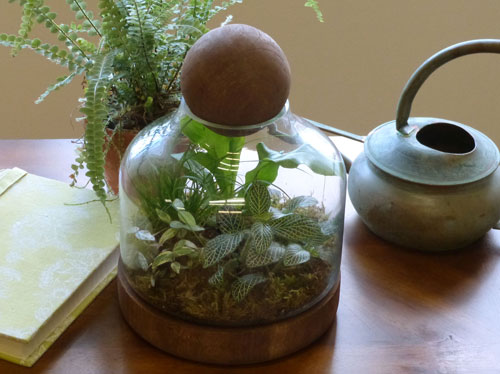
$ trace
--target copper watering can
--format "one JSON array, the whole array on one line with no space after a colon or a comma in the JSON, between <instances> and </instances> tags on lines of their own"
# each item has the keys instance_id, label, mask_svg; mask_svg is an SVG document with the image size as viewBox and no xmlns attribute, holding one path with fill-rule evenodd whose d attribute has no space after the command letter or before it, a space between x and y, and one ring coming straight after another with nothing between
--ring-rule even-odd
<instances>
[{"instance_id":1,"label":"copper watering can","mask_svg":"<svg viewBox=\"0 0 500 374\"><path fill-rule=\"evenodd\" d=\"M398 104L396 120L377 126L364 140L364 151L353 163L349 173L348 190L350 198L356 210L369 229L382 238L400 245L427 251L443 251L456 249L467 246L481 237L500 221L500 154L498 148L487 136L471 127L444 119L421 117L409 117L413 99L421 86L431 73L444 64L461 56L478 53L500 53L500 40L483 39L459 43L436 53L417 69L404 88ZM325 126L318 125L325 130L357 140L362 140L362 137Z\"/></svg>"}]
</instances>

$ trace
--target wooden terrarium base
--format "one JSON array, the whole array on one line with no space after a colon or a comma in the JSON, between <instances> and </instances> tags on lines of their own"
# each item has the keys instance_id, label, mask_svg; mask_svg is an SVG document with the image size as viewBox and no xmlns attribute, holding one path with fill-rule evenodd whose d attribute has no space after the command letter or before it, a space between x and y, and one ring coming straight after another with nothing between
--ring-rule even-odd
<instances>
[{"instance_id":1,"label":"wooden terrarium base","mask_svg":"<svg viewBox=\"0 0 500 374\"><path fill-rule=\"evenodd\" d=\"M118 293L121 310L124 317L133 330L150 343L163 351L179 357L195 361L207 363L229 365L249 364L267 361L279 358L297 351L307 346L318 338L330 327L334 320L338 306L340 289L339 284L335 287L317 304L308 310L296 316L270 324L246 327L220 327L203 325L187 322L163 313L145 302L140 298L127 282L122 263L120 262L118 272Z\"/></svg>"}]
</instances>

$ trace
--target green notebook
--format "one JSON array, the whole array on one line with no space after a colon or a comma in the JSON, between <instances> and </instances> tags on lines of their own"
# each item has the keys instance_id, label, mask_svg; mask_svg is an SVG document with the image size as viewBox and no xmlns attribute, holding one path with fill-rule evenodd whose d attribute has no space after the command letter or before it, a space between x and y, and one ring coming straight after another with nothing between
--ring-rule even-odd
<instances>
[{"instance_id":1,"label":"green notebook","mask_svg":"<svg viewBox=\"0 0 500 374\"><path fill-rule=\"evenodd\" d=\"M96 199L92 190L72 188L67 184L27 173L15 168L0 171L0 358L26 366L32 366L36 361L95 297L114 277L119 254L117 249L119 237L118 201L109 203L108 207L113 218L111 223L104 208L98 203L79 204Z\"/></svg>"}]
</instances>

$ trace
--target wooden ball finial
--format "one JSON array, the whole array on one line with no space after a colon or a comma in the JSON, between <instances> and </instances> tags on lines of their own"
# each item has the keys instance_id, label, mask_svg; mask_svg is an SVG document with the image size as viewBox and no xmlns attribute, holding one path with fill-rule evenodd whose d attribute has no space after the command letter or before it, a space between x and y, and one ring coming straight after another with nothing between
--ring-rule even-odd
<instances>
[{"instance_id":1,"label":"wooden ball finial","mask_svg":"<svg viewBox=\"0 0 500 374\"><path fill-rule=\"evenodd\" d=\"M214 123L231 126L241 126L257 124L275 117L283 107L289 95L291 76L289 64L279 45L267 34L251 26L240 24L233 24L214 29L203 36L192 46L185 59L181 73L181 90L184 98L192 113L204 120Z\"/></svg>"}]
</instances>

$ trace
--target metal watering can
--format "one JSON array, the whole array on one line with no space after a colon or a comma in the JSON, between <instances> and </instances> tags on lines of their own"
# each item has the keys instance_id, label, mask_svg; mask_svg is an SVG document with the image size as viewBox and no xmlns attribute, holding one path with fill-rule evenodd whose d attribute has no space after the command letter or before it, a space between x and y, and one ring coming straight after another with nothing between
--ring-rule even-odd
<instances>
[{"instance_id":1,"label":"metal watering can","mask_svg":"<svg viewBox=\"0 0 500 374\"><path fill-rule=\"evenodd\" d=\"M481 237L500 221L500 154L498 148L487 136L471 127L444 119L421 117L409 117L413 99L421 86L431 73L444 64L461 56L478 53L500 53L500 40L481 39L460 43L444 49L430 58L416 70L404 88L398 104L396 120L381 125L371 131L364 141L364 151L353 163L349 173L348 190L351 201L361 218L371 231L388 241L404 246L427 251L443 251L456 249L467 246ZM359 136L324 126L318 126L328 131L358 140Z\"/></svg>"}]
</instances>

